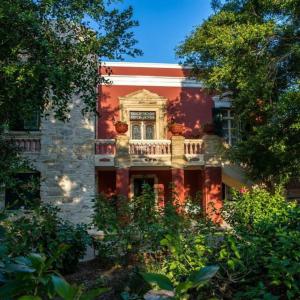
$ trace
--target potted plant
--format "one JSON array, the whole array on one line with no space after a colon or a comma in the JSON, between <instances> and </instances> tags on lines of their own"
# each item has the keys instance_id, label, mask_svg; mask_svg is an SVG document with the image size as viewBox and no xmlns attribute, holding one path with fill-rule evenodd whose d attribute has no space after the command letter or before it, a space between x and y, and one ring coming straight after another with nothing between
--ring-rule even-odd
<instances>
[{"instance_id":1,"label":"potted plant","mask_svg":"<svg viewBox=\"0 0 300 300\"><path fill-rule=\"evenodd\" d=\"M185 127L184 129L184 125L179 123L174 122L169 125L169 129L173 135L178 136L183 134Z\"/></svg>"},{"instance_id":2,"label":"potted plant","mask_svg":"<svg viewBox=\"0 0 300 300\"><path fill-rule=\"evenodd\" d=\"M117 121L114 125L115 125L115 128L118 134L125 134L128 130L128 124L125 122L121 121Z\"/></svg>"},{"instance_id":3,"label":"potted plant","mask_svg":"<svg viewBox=\"0 0 300 300\"><path fill-rule=\"evenodd\" d=\"M214 124L210 123L206 124L204 124L203 129L204 133L208 135L213 135L215 132L215 128Z\"/></svg>"}]
</instances>

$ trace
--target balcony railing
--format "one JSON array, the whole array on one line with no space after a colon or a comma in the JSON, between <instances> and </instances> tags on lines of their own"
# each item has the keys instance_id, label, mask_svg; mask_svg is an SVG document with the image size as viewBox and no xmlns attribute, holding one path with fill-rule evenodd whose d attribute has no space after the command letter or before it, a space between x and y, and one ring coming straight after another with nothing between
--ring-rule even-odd
<instances>
[{"instance_id":1,"label":"balcony railing","mask_svg":"<svg viewBox=\"0 0 300 300\"><path fill-rule=\"evenodd\" d=\"M131 140L126 136L117 136L116 139L100 139L95 141L95 160L96 166L118 166L122 165L129 166L176 166L180 165L193 166L202 166L209 162L209 164L218 164L219 162L218 150L220 142L219 137L207 135L202 139L185 139L182 137L172 137L171 140Z\"/></svg>"},{"instance_id":2,"label":"balcony railing","mask_svg":"<svg viewBox=\"0 0 300 300\"><path fill-rule=\"evenodd\" d=\"M184 144L184 149L185 155L196 155L203 154L203 140L199 139L185 139Z\"/></svg>"},{"instance_id":3,"label":"balcony railing","mask_svg":"<svg viewBox=\"0 0 300 300\"><path fill-rule=\"evenodd\" d=\"M114 166L114 158L116 154L116 148L115 139L97 139L95 142L95 165L98 166Z\"/></svg>"},{"instance_id":4,"label":"balcony railing","mask_svg":"<svg viewBox=\"0 0 300 300\"><path fill-rule=\"evenodd\" d=\"M100 155L115 155L116 151L115 139L97 139L95 143L95 154Z\"/></svg>"},{"instance_id":5,"label":"balcony railing","mask_svg":"<svg viewBox=\"0 0 300 300\"><path fill-rule=\"evenodd\" d=\"M27 153L36 153L40 152L41 148L40 139L38 138L13 138L13 141L15 144L22 152Z\"/></svg>"},{"instance_id":6,"label":"balcony railing","mask_svg":"<svg viewBox=\"0 0 300 300\"><path fill-rule=\"evenodd\" d=\"M169 140L130 140L129 143L129 155L148 156L170 156L171 154L171 141Z\"/></svg>"},{"instance_id":7,"label":"balcony railing","mask_svg":"<svg viewBox=\"0 0 300 300\"><path fill-rule=\"evenodd\" d=\"M201 139L185 139L184 144L184 153L188 163L194 163L198 164L199 162L203 160L203 155L204 151L203 146L203 140Z\"/></svg>"}]
</instances>

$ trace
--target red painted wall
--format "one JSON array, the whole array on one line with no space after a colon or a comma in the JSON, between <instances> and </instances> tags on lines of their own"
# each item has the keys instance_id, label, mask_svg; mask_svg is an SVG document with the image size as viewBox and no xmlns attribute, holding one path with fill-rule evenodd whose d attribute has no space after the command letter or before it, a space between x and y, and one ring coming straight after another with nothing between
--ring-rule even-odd
<instances>
[{"instance_id":1,"label":"red painted wall","mask_svg":"<svg viewBox=\"0 0 300 300\"><path fill-rule=\"evenodd\" d=\"M172 177L171 170L130 170L129 173L129 185L130 183L130 179L132 175L156 175L158 179L159 196L163 202L166 200L171 198L171 193L170 186L172 182ZM194 198L198 192L202 190L202 170L184 170L184 184L185 196ZM98 193L104 193L107 197L114 195L116 192L116 171L114 170L109 171L105 170L98 171Z\"/></svg>"},{"instance_id":2,"label":"red painted wall","mask_svg":"<svg viewBox=\"0 0 300 300\"><path fill-rule=\"evenodd\" d=\"M185 196L187 197L191 197L192 199L196 199L196 197L200 197L202 193L203 180L202 175L202 171L200 170L185 170L185 180L184 184L185 188ZM200 196L199 194L200 191Z\"/></svg>"},{"instance_id":3,"label":"red painted wall","mask_svg":"<svg viewBox=\"0 0 300 300\"><path fill-rule=\"evenodd\" d=\"M151 76L158 76L179 77L188 77L190 73L190 69L178 68L159 68L139 67L117 66L110 67L108 66L106 67L102 67L99 71L100 74L105 75L130 75Z\"/></svg>"},{"instance_id":4,"label":"red painted wall","mask_svg":"<svg viewBox=\"0 0 300 300\"><path fill-rule=\"evenodd\" d=\"M98 186L98 193L102 193L109 197L115 194L116 188L116 172L113 170L109 171L105 170L102 170L97 172Z\"/></svg>"},{"instance_id":5,"label":"red painted wall","mask_svg":"<svg viewBox=\"0 0 300 300\"><path fill-rule=\"evenodd\" d=\"M142 86L102 86L98 88L101 96L99 100L99 109L100 117L98 121L98 132L97 136L101 139L114 138L115 134L115 130L113 124L113 120L119 120L119 101L118 97L126 95L138 90L145 89L164 97L168 98L167 113L168 117L174 117L175 121L179 122L184 124L186 128L185 137L196 137L200 126L206 123L210 123L212 120L212 105L213 105L211 97L202 90L198 88L165 87Z\"/></svg>"}]
</instances>

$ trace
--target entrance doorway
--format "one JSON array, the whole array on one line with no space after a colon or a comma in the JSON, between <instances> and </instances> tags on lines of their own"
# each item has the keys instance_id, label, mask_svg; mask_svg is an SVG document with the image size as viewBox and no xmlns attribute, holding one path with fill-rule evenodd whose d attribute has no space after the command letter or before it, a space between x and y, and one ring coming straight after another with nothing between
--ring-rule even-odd
<instances>
[{"instance_id":1,"label":"entrance doorway","mask_svg":"<svg viewBox=\"0 0 300 300\"><path fill-rule=\"evenodd\" d=\"M153 177L151 178L134 178L133 183L134 196L137 197L142 195L143 191L144 185L146 185L150 186L151 189L154 193L154 186L155 182Z\"/></svg>"}]
</instances>

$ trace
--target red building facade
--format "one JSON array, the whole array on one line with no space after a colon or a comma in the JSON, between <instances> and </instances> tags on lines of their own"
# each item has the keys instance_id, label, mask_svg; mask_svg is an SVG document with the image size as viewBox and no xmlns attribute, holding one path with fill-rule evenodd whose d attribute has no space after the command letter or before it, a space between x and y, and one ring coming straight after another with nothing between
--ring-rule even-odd
<instances>
[{"instance_id":1,"label":"red building facade","mask_svg":"<svg viewBox=\"0 0 300 300\"><path fill-rule=\"evenodd\" d=\"M214 102L211 95L204 91L200 83L189 77L190 70L177 65L162 64L108 63L98 71L111 83L99 87L99 99L98 106L99 116L97 124L95 160L98 192L108 196L123 195L129 198L139 194L143 183L147 183L153 187L158 203L162 204L172 199L171 185L179 203L184 203L188 197L197 198L204 211L218 222L218 211L222 204L222 171L221 162L218 152L220 140L217 136L203 132L204 125L212 123L212 113ZM115 127L116 121L122 121L128 125L128 131L123 134L118 134ZM169 130L172 123L182 124L185 129L181 134L174 134Z\"/></svg>"}]
</instances>

